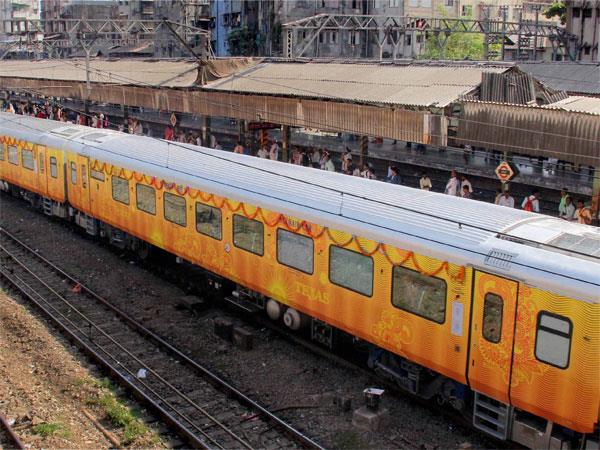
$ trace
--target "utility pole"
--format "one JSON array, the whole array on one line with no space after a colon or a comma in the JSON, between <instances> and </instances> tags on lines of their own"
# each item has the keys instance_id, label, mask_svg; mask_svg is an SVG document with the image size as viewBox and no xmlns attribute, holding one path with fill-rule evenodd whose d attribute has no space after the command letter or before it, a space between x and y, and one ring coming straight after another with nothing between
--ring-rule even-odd
<instances>
[{"instance_id":1,"label":"utility pole","mask_svg":"<svg viewBox=\"0 0 600 450\"><path fill-rule=\"evenodd\" d=\"M537 59L537 44L539 20L539 12L541 9L541 5L539 4L533 4L532 7L534 9L535 13L535 27L534 34L533 55L533 60L536 61Z\"/></svg>"},{"instance_id":2,"label":"utility pole","mask_svg":"<svg viewBox=\"0 0 600 450\"><path fill-rule=\"evenodd\" d=\"M505 59L505 52L506 30L506 26L508 19L508 12L509 6L507 5L503 5L499 7L499 8L502 15L502 32L501 39L502 37L501 50L501 60L504 61Z\"/></svg>"},{"instance_id":3,"label":"utility pole","mask_svg":"<svg viewBox=\"0 0 600 450\"><path fill-rule=\"evenodd\" d=\"M84 104L84 112L87 120L89 116L89 99L91 95L91 91L90 70L90 58L91 52L93 45L97 38L95 35L92 40L86 45L81 37L79 37L79 42L83 49L86 55L85 65L86 75L86 94Z\"/></svg>"}]
</instances>

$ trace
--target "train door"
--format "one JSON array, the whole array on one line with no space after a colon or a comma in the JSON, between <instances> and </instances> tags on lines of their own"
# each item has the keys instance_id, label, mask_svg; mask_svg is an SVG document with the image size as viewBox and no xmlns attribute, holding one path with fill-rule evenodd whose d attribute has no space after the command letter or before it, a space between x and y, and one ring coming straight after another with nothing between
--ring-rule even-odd
<instances>
[{"instance_id":1,"label":"train door","mask_svg":"<svg viewBox=\"0 0 600 450\"><path fill-rule=\"evenodd\" d=\"M37 148L37 157L38 177L37 175L39 193L44 196L48 196L47 164L46 155L46 147L39 145Z\"/></svg>"},{"instance_id":2,"label":"train door","mask_svg":"<svg viewBox=\"0 0 600 450\"><path fill-rule=\"evenodd\" d=\"M89 171L89 167L88 158L84 156L78 154L76 158L77 166L77 170L79 173L81 181L80 190L80 195L79 197L80 201L79 208L88 215L90 212L90 190Z\"/></svg>"},{"instance_id":3,"label":"train door","mask_svg":"<svg viewBox=\"0 0 600 450\"><path fill-rule=\"evenodd\" d=\"M510 403L509 394L514 334L514 328L517 306L518 282L485 272L475 271L473 295L472 323L468 375L471 388L475 391L489 396L506 404Z\"/></svg>"}]
</instances>

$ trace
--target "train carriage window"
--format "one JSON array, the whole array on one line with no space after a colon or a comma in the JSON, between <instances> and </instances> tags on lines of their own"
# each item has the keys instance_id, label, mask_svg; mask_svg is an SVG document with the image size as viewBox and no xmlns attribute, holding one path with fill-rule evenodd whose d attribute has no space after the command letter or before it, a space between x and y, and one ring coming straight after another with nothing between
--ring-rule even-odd
<instances>
[{"instance_id":1,"label":"train carriage window","mask_svg":"<svg viewBox=\"0 0 600 450\"><path fill-rule=\"evenodd\" d=\"M136 184L136 204L138 209L153 215L157 214L156 213L156 193L153 187L141 184Z\"/></svg>"},{"instance_id":2,"label":"train carriage window","mask_svg":"<svg viewBox=\"0 0 600 450\"><path fill-rule=\"evenodd\" d=\"M129 196L129 183L127 179L116 176L111 176L112 188L112 195L113 199L121 203L128 205L130 201Z\"/></svg>"},{"instance_id":3,"label":"train carriage window","mask_svg":"<svg viewBox=\"0 0 600 450\"><path fill-rule=\"evenodd\" d=\"M503 298L493 293L487 293L484 298L483 322L482 329L482 334L486 340L492 343L496 343L500 342L502 329L503 309Z\"/></svg>"},{"instance_id":4,"label":"train carriage window","mask_svg":"<svg viewBox=\"0 0 600 450\"><path fill-rule=\"evenodd\" d=\"M446 306L447 286L445 280L422 274L419 272L400 266L395 266L393 270L392 293L392 305L396 307L440 324L444 323L445 319Z\"/></svg>"},{"instance_id":5,"label":"train carriage window","mask_svg":"<svg viewBox=\"0 0 600 450\"><path fill-rule=\"evenodd\" d=\"M198 232L218 240L222 240L222 214L220 209L197 202L196 205L196 228Z\"/></svg>"},{"instance_id":6,"label":"train carriage window","mask_svg":"<svg viewBox=\"0 0 600 450\"><path fill-rule=\"evenodd\" d=\"M51 177L56 178L58 177L57 162L57 161L56 157L50 157L50 171Z\"/></svg>"},{"instance_id":7,"label":"train carriage window","mask_svg":"<svg viewBox=\"0 0 600 450\"><path fill-rule=\"evenodd\" d=\"M16 146L9 145L8 148L8 159L9 163L16 165L18 165L18 150Z\"/></svg>"},{"instance_id":8,"label":"train carriage window","mask_svg":"<svg viewBox=\"0 0 600 450\"><path fill-rule=\"evenodd\" d=\"M570 347L572 336L572 324L570 320L561 316L545 312L540 312L538 316L535 349L535 355L538 360L563 369L568 367L570 355Z\"/></svg>"},{"instance_id":9,"label":"train carriage window","mask_svg":"<svg viewBox=\"0 0 600 450\"><path fill-rule=\"evenodd\" d=\"M103 172L94 169L90 169L90 175L93 179L104 182L105 180L105 176Z\"/></svg>"},{"instance_id":10,"label":"train carriage window","mask_svg":"<svg viewBox=\"0 0 600 450\"><path fill-rule=\"evenodd\" d=\"M308 274L313 274L314 244L312 239L308 237L282 229L277 229L277 259L279 263L299 270Z\"/></svg>"},{"instance_id":11,"label":"train carriage window","mask_svg":"<svg viewBox=\"0 0 600 450\"><path fill-rule=\"evenodd\" d=\"M76 163L72 161L71 163L70 161L70 173L71 183L75 185L77 182L77 172Z\"/></svg>"},{"instance_id":12,"label":"train carriage window","mask_svg":"<svg viewBox=\"0 0 600 450\"><path fill-rule=\"evenodd\" d=\"M40 173L44 173L45 171L45 161L44 154L45 153L41 152L39 154L39 163Z\"/></svg>"},{"instance_id":13,"label":"train carriage window","mask_svg":"<svg viewBox=\"0 0 600 450\"><path fill-rule=\"evenodd\" d=\"M330 246L329 263L329 279L333 283L364 295L368 296L372 296L373 290L374 266L373 259L370 257L357 252L340 247L334 246Z\"/></svg>"},{"instance_id":14,"label":"train carriage window","mask_svg":"<svg viewBox=\"0 0 600 450\"><path fill-rule=\"evenodd\" d=\"M28 149L22 148L21 153L22 166L27 169L33 171L35 167L33 151Z\"/></svg>"},{"instance_id":15,"label":"train carriage window","mask_svg":"<svg viewBox=\"0 0 600 450\"><path fill-rule=\"evenodd\" d=\"M243 216L237 214L233 216L233 240L235 246L260 256L264 255L264 224L256 220L249 219Z\"/></svg>"},{"instance_id":16,"label":"train carriage window","mask_svg":"<svg viewBox=\"0 0 600 450\"><path fill-rule=\"evenodd\" d=\"M5 159L5 150L4 145L0 143L0 161L4 161Z\"/></svg>"},{"instance_id":17,"label":"train carriage window","mask_svg":"<svg viewBox=\"0 0 600 450\"><path fill-rule=\"evenodd\" d=\"M165 219L171 222L184 227L187 225L186 208L186 202L185 198L166 192L165 191L164 198L164 213Z\"/></svg>"}]
</instances>

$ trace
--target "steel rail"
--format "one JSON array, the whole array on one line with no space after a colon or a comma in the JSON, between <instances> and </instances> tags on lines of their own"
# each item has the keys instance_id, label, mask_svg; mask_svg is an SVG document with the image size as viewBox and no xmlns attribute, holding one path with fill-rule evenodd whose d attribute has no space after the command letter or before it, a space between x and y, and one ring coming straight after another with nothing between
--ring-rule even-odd
<instances>
[{"instance_id":1,"label":"steel rail","mask_svg":"<svg viewBox=\"0 0 600 450\"><path fill-rule=\"evenodd\" d=\"M262 419L278 428L293 440L305 448L324 449L319 444L244 394L232 385L192 359L135 320L130 316L97 294L78 280L64 271L21 241L1 226L0 234L10 239L30 255L41 262L49 268L74 284L80 286L82 291L113 312L133 329L155 343L164 350L180 359L208 379L209 382L229 395L257 412ZM38 301L28 292L24 292L13 275L0 271L0 274L6 278L55 321L59 321L52 312ZM96 351L86 344L77 336L69 330L64 330L79 343L86 348L86 352L92 355L94 359L101 360L101 364L110 366L109 362ZM176 428L180 428L176 419L153 400L149 399L154 409L157 409L162 417ZM123 379L128 388L133 385L124 377L120 376L117 368L113 367L108 370ZM137 389L133 388L134 393L144 399L145 395ZM185 427L181 427L186 431L183 435L187 438L190 433ZM135 378L135 374L129 372L129 376ZM61 329L65 328L63 324L59 324ZM22 263L23 269L28 270ZM204 445L199 446L203 448L208 448ZM85 332L80 331L85 337ZM244 441L239 443L244 445ZM74 307L70 307L76 311Z\"/></svg>"},{"instance_id":2,"label":"steel rail","mask_svg":"<svg viewBox=\"0 0 600 450\"><path fill-rule=\"evenodd\" d=\"M8 436L10 440L14 445L14 449L25 450L25 446L18 436L17 436L12 427L4 415L0 413L0 424L5 431Z\"/></svg>"}]
</instances>

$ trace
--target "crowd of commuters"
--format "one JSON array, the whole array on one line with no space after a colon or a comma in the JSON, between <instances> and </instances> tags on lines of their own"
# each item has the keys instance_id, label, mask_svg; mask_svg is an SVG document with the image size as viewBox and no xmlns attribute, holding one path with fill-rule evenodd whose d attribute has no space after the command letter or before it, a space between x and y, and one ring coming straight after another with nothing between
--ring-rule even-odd
<instances>
[{"instance_id":1,"label":"crowd of commuters","mask_svg":"<svg viewBox=\"0 0 600 450\"><path fill-rule=\"evenodd\" d=\"M20 103L5 102L4 111L19 114L100 128L109 128L111 124L103 114L95 114L85 115L48 104ZM314 148L310 149L295 147L290 153L288 163L334 172L338 171L332 157L327 148ZM558 217L564 220L587 224L592 224L592 213L582 199L573 200L566 189L562 189L558 212ZM186 131L182 128L169 125L165 127L163 136L164 140L223 149L212 134L209 142L203 142L200 135L191 130ZM348 175L377 180L372 166L367 163L355 164L350 148L346 147L340 158L340 172ZM279 142L272 140L259 148L255 154L249 146L245 146L239 140L233 148L234 153L278 161L281 155L281 147ZM444 189L444 194L469 199L474 199L473 186L464 174L459 176L453 169ZM117 126L117 130L131 134L152 136L151 127L145 128L137 118L132 117ZM539 191L535 190L520 202L520 209L540 213ZM518 205L508 189L498 189L495 199L495 204L513 209ZM386 176L382 181L401 186L402 182L398 167L390 165ZM426 173L422 173L418 183L421 190L429 191L433 189L432 181Z\"/></svg>"}]
</instances>

